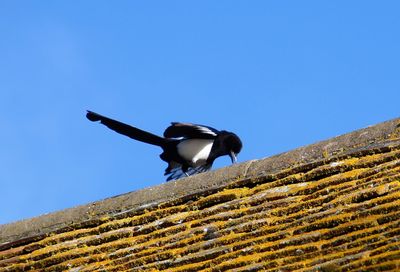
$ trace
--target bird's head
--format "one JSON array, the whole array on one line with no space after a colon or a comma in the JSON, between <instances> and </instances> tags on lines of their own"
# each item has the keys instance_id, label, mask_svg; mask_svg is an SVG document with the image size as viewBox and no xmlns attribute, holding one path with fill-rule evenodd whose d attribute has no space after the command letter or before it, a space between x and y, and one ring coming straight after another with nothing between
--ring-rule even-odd
<instances>
[{"instance_id":1,"label":"bird's head","mask_svg":"<svg viewBox=\"0 0 400 272\"><path fill-rule=\"evenodd\" d=\"M225 154L230 156L232 163L236 163L237 161L237 156L240 151L241 151L242 147L242 143L239 137L235 134L231 132L226 131L222 131L223 138L222 139L222 145L224 148Z\"/></svg>"}]
</instances>

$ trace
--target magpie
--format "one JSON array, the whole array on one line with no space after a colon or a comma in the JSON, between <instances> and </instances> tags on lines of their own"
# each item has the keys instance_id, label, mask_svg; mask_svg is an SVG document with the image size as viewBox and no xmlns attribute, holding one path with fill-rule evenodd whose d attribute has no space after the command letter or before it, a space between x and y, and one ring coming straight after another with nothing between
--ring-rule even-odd
<instances>
[{"instance_id":1,"label":"magpie","mask_svg":"<svg viewBox=\"0 0 400 272\"><path fill-rule=\"evenodd\" d=\"M237 154L242 150L242 143L239 137L234 133L223 130L220 131L211 127L197 124L173 122L164 132L163 137L158 136L148 132L101 115L91 111L87 111L86 117L91 121L96 122L98 121L112 130L136 140L161 147L163 151L159 157L169 165L165 170L164 175L168 176L167 181L178 179L182 177L192 175L210 170L215 159L221 156L229 155L233 164L237 162Z\"/></svg>"}]
</instances>

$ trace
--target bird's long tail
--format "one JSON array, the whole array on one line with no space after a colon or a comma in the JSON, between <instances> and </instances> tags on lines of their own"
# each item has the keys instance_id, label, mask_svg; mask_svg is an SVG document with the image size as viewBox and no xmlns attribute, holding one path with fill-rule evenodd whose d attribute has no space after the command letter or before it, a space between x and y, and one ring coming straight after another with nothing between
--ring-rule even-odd
<instances>
[{"instance_id":1,"label":"bird's long tail","mask_svg":"<svg viewBox=\"0 0 400 272\"><path fill-rule=\"evenodd\" d=\"M124 135L136 140L150 144L159 146L163 148L168 140L164 138L145 131L139 129L123 123L109 118L96 113L91 111L87 111L86 117L91 121L95 122L100 120L100 123L117 132Z\"/></svg>"}]
</instances>

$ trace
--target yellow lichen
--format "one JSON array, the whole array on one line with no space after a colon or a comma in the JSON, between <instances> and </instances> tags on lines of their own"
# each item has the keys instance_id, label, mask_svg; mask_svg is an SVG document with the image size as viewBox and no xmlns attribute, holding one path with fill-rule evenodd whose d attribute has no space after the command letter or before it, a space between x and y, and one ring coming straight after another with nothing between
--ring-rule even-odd
<instances>
[{"instance_id":1,"label":"yellow lichen","mask_svg":"<svg viewBox=\"0 0 400 272\"><path fill-rule=\"evenodd\" d=\"M145 271L190 271L194 270L215 271L230 269L286 269L313 270L345 265L350 270L358 270L362 268L399 267L400 251L399 240L400 180L400 150L394 148L385 152L362 156L341 158L320 163L301 171L297 168L285 169L263 181L259 179L249 188L229 183L230 188L208 193L201 197L195 196L186 203L178 202L166 202L148 210L116 218L104 216L88 227L77 226L58 233L52 233L42 239L12 251L0 251L0 270L23 271L33 270L58 271L77 268L81 271L129 271L135 269Z\"/></svg>"}]
</instances>

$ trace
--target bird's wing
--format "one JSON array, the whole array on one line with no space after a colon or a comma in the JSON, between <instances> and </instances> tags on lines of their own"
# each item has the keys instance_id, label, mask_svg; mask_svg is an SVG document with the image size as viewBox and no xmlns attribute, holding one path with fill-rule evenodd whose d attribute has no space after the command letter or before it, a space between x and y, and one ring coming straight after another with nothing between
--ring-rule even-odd
<instances>
[{"instance_id":1,"label":"bird's wing","mask_svg":"<svg viewBox=\"0 0 400 272\"><path fill-rule=\"evenodd\" d=\"M200 173L205 172L211 169L212 165L213 164L208 164L204 165L196 167L190 167L186 173L182 171L181 167L177 167L172 169L168 172L165 173L165 175L169 175L167 179L167 181L169 181L179 179L188 175L191 176Z\"/></svg>"},{"instance_id":2,"label":"bird's wing","mask_svg":"<svg viewBox=\"0 0 400 272\"><path fill-rule=\"evenodd\" d=\"M87 111L86 117L91 121L95 122L96 121L100 121L100 123L117 132L124 135L136 140L159 146L163 146L167 140L163 138L148 132L139 129L123 123L109 118L96 113L91 111Z\"/></svg>"},{"instance_id":3,"label":"bird's wing","mask_svg":"<svg viewBox=\"0 0 400 272\"><path fill-rule=\"evenodd\" d=\"M184 123L174 122L164 131L164 137L169 138L188 138L209 139L213 139L218 135L219 131L211 127L202 125L188 123Z\"/></svg>"}]
</instances>

